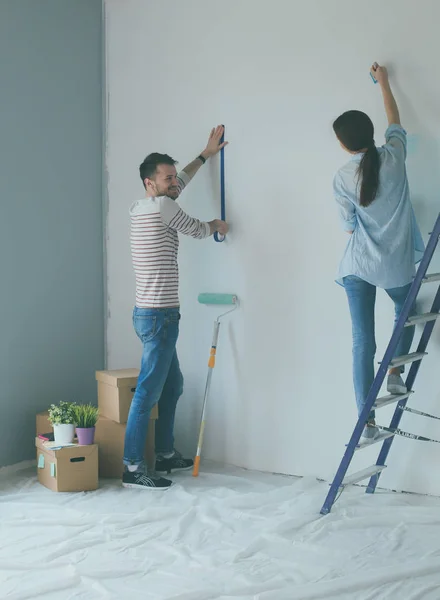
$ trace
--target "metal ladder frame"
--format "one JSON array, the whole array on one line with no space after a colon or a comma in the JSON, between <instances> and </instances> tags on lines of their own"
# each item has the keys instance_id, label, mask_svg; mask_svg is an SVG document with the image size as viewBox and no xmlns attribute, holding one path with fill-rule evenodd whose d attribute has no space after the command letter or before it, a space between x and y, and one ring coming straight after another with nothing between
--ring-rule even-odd
<instances>
[{"instance_id":1,"label":"metal ladder frame","mask_svg":"<svg viewBox=\"0 0 440 600\"><path fill-rule=\"evenodd\" d=\"M412 394L412 390L421 362L424 357L436 320L440 315L440 284L429 313L410 318L409 314L423 284L440 280L440 273L425 276L438 243L440 234L440 214L439 214L424 253L406 300L375 378L366 399L364 408L358 420L320 512L325 515L330 512L340 489L346 486L370 478L366 493L374 493L381 473L386 468L385 463L394 438L394 433L384 433L370 443L366 443L359 447L358 443L372 409L378 409L393 402L397 403L389 428L394 429L398 427L408 399ZM385 396L381 398L377 397L388 371L389 367L412 363L406 380L407 394ZM384 441L375 465L346 477L345 476L356 451L382 441ZM423 331L416 352L403 356L393 358L396 349L404 328L418 323L425 323Z\"/></svg>"}]
</instances>

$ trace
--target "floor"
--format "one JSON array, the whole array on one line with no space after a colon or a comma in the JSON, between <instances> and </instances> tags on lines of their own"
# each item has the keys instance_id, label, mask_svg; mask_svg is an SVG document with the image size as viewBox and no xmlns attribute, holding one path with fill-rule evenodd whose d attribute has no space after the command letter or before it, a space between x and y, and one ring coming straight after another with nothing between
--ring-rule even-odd
<instances>
[{"instance_id":1,"label":"floor","mask_svg":"<svg viewBox=\"0 0 440 600\"><path fill-rule=\"evenodd\" d=\"M195 481L188 472L175 477L177 485L165 493L122 489L116 481L104 480L98 492L82 494L58 494L50 492L36 482L33 468L13 473L0 471L0 599L91 600L108 598L154 600L299 600L317 599L336 600L440 600L440 498L381 492L369 497L357 486L345 491L329 516L321 517L318 513L328 486L313 479L300 479L211 466Z\"/></svg>"}]
</instances>

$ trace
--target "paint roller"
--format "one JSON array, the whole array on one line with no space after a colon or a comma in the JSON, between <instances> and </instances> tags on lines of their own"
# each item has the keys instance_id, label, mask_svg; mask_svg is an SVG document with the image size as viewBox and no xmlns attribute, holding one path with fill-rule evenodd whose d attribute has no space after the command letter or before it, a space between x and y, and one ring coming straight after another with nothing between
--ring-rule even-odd
<instances>
[{"instance_id":1,"label":"paint roller","mask_svg":"<svg viewBox=\"0 0 440 600\"><path fill-rule=\"evenodd\" d=\"M210 389L213 370L215 366L216 353L221 319L235 310L238 305L237 295L231 294L201 293L198 297L198 302L207 305L214 305L232 306L234 307L218 316L214 323L213 335L208 364L208 373L205 388L202 412L198 440L197 451L194 462L193 473L194 478L198 476L203 439L206 420L206 410Z\"/></svg>"}]
</instances>

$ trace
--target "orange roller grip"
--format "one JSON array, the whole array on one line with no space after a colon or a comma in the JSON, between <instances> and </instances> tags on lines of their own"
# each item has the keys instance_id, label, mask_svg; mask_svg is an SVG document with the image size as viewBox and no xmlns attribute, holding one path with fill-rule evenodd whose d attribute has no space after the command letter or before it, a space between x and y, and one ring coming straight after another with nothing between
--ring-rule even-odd
<instances>
[{"instance_id":1,"label":"orange roller grip","mask_svg":"<svg viewBox=\"0 0 440 600\"><path fill-rule=\"evenodd\" d=\"M196 456L194 461L193 472L193 477L197 477L199 474L200 456Z\"/></svg>"},{"instance_id":2,"label":"orange roller grip","mask_svg":"<svg viewBox=\"0 0 440 600\"><path fill-rule=\"evenodd\" d=\"M208 367L210 368L214 368L215 365L216 349L215 347L212 347L210 353L210 357L208 363Z\"/></svg>"}]
</instances>

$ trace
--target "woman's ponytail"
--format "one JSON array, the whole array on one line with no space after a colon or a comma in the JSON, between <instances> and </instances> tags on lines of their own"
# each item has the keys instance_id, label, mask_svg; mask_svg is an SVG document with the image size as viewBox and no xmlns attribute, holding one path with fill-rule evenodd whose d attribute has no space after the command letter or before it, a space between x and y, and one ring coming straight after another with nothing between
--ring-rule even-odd
<instances>
[{"instance_id":1,"label":"woman's ponytail","mask_svg":"<svg viewBox=\"0 0 440 600\"><path fill-rule=\"evenodd\" d=\"M360 205L366 207L370 205L376 197L379 186L379 179L380 163L379 154L374 142L374 127L372 121L365 113L355 110L344 112L333 124L333 128L337 137L343 146L352 153L365 152L358 167L358 181L360 185Z\"/></svg>"},{"instance_id":2,"label":"woman's ponytail","mask_svg":"<svg viewBox=\"0 0 440 600\"><path fill-rule=\"evenodd\" d=\"M379 183L379 177L380 165L379 154L373 141L364 154L359 165L358 172L360 187L360 204L363 208L369 206L375 199L378 191Z\"/></svg>"}]
</instances>

